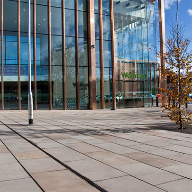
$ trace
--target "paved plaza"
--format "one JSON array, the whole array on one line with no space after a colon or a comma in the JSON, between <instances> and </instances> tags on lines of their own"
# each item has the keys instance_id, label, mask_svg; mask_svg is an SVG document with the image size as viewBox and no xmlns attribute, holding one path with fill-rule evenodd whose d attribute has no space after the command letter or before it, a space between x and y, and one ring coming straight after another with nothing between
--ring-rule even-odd
<instances>
[{"instance_id":1,"label":"paved plaza","mask_svg":"<svg viewBox=\"0 0 192 192\"><path fill-rule=\"evenodd\" d=\"M119 192L158 192L162 191L177 192L192 192L192 135L162 130L159 128L166 126L175 126L162 112L162 109L153 107L151 108L128 108L130 109L83 111L73 110L67 111L60 110L46 111L39 110L34 112L34 125L28 125L28 111L0 111L0 192L38 192L42 191L51 192L94 192L98 191Z\"/></svg>"}]
</instances>

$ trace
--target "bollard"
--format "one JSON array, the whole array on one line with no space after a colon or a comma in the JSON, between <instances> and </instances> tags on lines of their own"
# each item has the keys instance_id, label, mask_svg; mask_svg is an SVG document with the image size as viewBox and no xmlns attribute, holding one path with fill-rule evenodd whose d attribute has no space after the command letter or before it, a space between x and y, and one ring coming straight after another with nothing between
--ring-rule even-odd
<instances>
[{"instance_id":1,"label":"bollard","mask_svg":"<svg viewBox=\"0 0 192 192\"><path fill-rule=\"evenodd\" d=\"M158 107L158 96L156 96L156 107Z\"/></svg>"}]
</instances>

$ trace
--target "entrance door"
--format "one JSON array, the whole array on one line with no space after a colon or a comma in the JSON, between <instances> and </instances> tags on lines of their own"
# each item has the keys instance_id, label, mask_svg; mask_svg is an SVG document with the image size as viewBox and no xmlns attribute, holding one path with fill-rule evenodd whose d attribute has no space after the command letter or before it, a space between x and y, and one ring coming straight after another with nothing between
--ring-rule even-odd
<instances>
[{"instance_id":1,"label":"entrance door","mask_svg":"<svg viewBox=\"0 0 192 192\"><path fill-rule=\"evenodd\" d=\"M144 81L124 81L124 106L125 108L134 107L144 107Z\"/></svg>"}]
</instances>

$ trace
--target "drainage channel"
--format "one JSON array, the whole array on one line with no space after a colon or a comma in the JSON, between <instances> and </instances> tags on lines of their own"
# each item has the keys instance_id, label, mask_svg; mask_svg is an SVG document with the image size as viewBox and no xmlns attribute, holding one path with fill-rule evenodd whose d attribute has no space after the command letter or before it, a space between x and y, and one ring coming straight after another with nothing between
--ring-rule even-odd
<instances>
[{"instance_id":1,"label":"drainage channel","mask_svg":"<svg viewBox=\"0 0 192 192\"><path fill-rule=\"evenodd\" d=\"M1 121L0 121L4 126L5 124L5 126L16 134L18 135L29 143L34 146L47 155L61 165L69 170L77 176L85 181L98 190L102 192L108 192L108 191L104 189L100 186L88 178L84 176L75 170L64 163L60 161L60 160L55 157L38 146L34 143L23 136L7 125ZM9 149L5 144L6 143L3 143L18 162L28 174L35 182L40 188L43 192L44 191L41 187L30 174L19 161Z\"/></svg>"}]
</instances>

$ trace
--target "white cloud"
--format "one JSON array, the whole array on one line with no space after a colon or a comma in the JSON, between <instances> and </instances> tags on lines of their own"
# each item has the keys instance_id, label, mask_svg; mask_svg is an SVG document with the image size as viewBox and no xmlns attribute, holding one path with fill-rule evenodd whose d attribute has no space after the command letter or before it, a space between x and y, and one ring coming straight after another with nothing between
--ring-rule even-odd
<instances>
[{"instance_id":1,"label":"white cloud","mask_svg":"<svg viewBox=\"0 0 192 192\"><path fill-rule=\"evenodd\" d=\"M188 9L188 12L191 17L192 15L192 9Z\"/></svg>"},{"instance_id":2,"label":"white cloud","mask_svg":"<svg viewBox=\"0 0 192 192\"><path fill-rule=\"evenodd\" d=\"M178 0L165 0L164 3L165 9L170 9L170 6L176 3L177 1ZM181 0L179 0L180 3Z\"/></svg>"}]
</instances>

